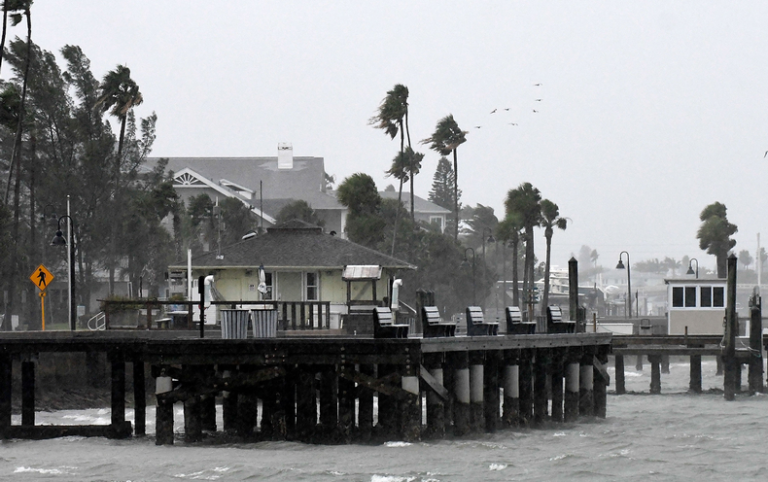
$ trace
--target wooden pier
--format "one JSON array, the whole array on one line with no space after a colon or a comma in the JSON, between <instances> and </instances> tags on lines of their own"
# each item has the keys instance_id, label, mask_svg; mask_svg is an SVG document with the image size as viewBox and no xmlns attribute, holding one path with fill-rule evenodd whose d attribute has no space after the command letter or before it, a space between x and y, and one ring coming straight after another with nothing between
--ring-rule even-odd
<instances>
[{"instance_id":1,"label":"wooden pier","mask_svg":"<svg viewBox=\"0 0 768 482\"><path fill-rule=\"evenodd\" d=\"M145 367L155 379L156 421L156 444L174 443L173 403L184 403L184 441L195 442L214 432L225 432L243 440L293 440L312 443L359 443L396 439L409 441L494 431L503 427L535 425L545 421L573 422L582 416L606 417L607 361L612 335L586 333L383 339L342 336L222 339L212 330L200 339L195 331L112 331L98 332L33 332L0 334L0 437L33 439L72 435L119 438L144 435L146 419ZM47 426L35 425L35 373L37 354L51 352L106 353L111 372L111 423L107 425ZM11 423L12 364L21 362L22 414L20 426ZM135 424L126 421L126 368L130 363L133 373ZM216 427L217 403L223 414L223 427Z\"/></svg>"}]
</instances>

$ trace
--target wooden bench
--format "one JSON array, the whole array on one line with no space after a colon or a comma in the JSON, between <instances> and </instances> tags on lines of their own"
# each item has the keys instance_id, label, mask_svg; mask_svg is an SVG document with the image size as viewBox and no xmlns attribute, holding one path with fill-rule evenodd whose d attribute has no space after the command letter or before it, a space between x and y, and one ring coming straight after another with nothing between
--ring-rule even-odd
<instances>
[{"instance_id":1,"label":"wooden bench","mask_svg":"<svg viewBox=\"0 0 768 482\"><path fill-rule=\"evenodd\" d=\"M377 307L372 310L374 319L374 338L408 338L409 324L397 324L396 319L390 308L386 307Z\"/></svg>"},{"instance_id":2,"label":"wooden bench","mask_svg":"<svg viewBox=\"0 0 768 482\"><path fill-rule=\"evenodd\" d=\"M424 306L422 309L423 335L425 338L430 337L448 337L455 336L456 324L454 320L444 320L440 315L438 308L435 306Z\"/></svg>"},{"instance_id":3,"label":"wooden bench","mask_svg":"<svg viewBox=\"0 0 768 482\"><path fill-rule=\"evenodd\" d=\"M467 336L493 336L498 334L498 322L492 321L486 321L481 307L477 306L471 306L466 308Z\"/></svg>"},{"instance_id":4,"label":"wooden bench","mask_svg":"<svg viewBox=\"0 0 768 482\"><path fill-rule=\"evenodd\" d=\"M505 310L507 325L507 334L534 334L536 330L536 321L526 322L523 321L522 314L518 306L507 306Z\"/></svg>"},{"instance_id":5,"label":"wooden bench","mask_svg":"<svg viewBox=\"0 0 768 482\"><path fill-rule=\"evenodd\" d=\"M555 305L551 305L547 307L547 333L574 333L576 323L572 321L563 321L562 316L562 311L560 307Z\"/></svg>"}]
</instances>

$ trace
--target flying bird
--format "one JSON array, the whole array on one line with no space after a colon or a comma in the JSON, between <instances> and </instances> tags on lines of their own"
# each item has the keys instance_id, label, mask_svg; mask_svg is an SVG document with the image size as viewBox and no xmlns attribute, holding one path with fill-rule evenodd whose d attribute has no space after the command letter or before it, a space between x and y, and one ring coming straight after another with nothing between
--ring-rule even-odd
<instances>
[{"instance_id":1,"label":"flying bird","mask_svg":"<svg viewBox=\"0 0 768 482\"><path fill-rule=\"evenodd\" d=\"M509 108L504 108L505 111L509 111L511 109Z\"/></svg>"},{"instance_id":2,"label":"flying bird","mask_svg":"<svg viewBox=\"0 0 768 482\"><path fill-rule=\"evenodd\" d=\"M516 126L519 124L511 122L510 121L509 125Z\"/></svg>"},{"instance_id":3,"label":"flying bird","mask_svg":"<svg viewBox=\"0 0 768 482\"><path fill-rule=\"evenodd\" d=\"M495 107L490 113L491 114L495 113L497 110Z\"/></svg>"},{"instance_id":4,"label":"flying bird","mask_svg":"<svg viewBox=\"0 0 768 482\"><path fill-rule=\"evenodd\" d=\"M474 127L477 129L479 129L483 126L478 126L480 125Z\"/></svg>"},{"instance_id":5,"label":"flying bird","mask_svg":"<svg viewBox=\"0 0 768 482\"><path fill-rule=\"evenodd\" d=\"M767 155L768 157L768 151L766 151L764 155L764 157L765 159Z\"/></svg>"},{"instance_id":6,"label":"flying bird","mask_svg":"<svg viewBox=\"0 0 768 482\"><path fill-rule=\"evenodd\" d=\"M538 86L536 87L543 85L541 83L537 83L533 85L536 86Z\"/></svg>"},{"instance_id":7,"label":"flying bird","mask_svg":"<svg viewBox=\"0 0 768 482\"><path fill-rule=\"evenodd\" d=\"M538 113L538 111L534 109L533 112L534 113Z\"/></svg>"},{"instance_id":8,"label":"flying bird","mask_svg":"<svg viewBox=\"0 0 768 482\"><path fill-rule=\"evenodd\" d=\"M541 99L535 99L535 101L539 102L543 100Z\"/></svg>"}]
</instances>

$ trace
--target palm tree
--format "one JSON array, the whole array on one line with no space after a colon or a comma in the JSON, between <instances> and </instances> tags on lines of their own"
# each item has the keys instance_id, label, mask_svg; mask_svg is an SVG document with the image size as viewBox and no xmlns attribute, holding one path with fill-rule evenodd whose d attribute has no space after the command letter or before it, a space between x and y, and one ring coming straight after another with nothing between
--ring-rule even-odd
<instances>
[{"instance_id":1,"label":"palm tree","mask_svg":"<svg viewBox=\"0 0 768 482\"><path fill-rule=\"evenodd\" d=\"M451 114L438 121L434 133L429 137L421 141L422 144L430 144L430 148L445 156L453 152L454 187L454 212L455 216L454 235L455 239L458 240L459 221L458 196L458 179L457 150L458 146L466 142L466 134L469 132L461 130Z\"/></svg>"},{"instance_id":2,"label":"palm tree","mask_svg":"<svg viewBox=\"0 0 768 482\"><path fill-rule=\"evenodd\" d=\"M519 297L518 254L521 237L521 232L523 228L522 220L518 212L508 214L506 218L497 225L497 234L500 240L504 243L508 243L512 249L513 253L512 263L513 289L513 304L518 307L520 302Z\"/></svg>"},{"instance_id":3,"label":"palm tree","mask_svg":"<svg viewBox=\"0 0 768 482\"><path fill-rule=\"evenodd\" d=\"M541 196L540 191L528 182L524 182L517 188L509 191L505 203L508 218L511 213L517 213L520 217L524 232L524 240L526 247L523 289L526 294L533 283L534 269L534 248L533 229L540 224L541 216Z\"/></svg>"},{"instance_id":4,"label":"palm tree","mask_svg":"<svg viewBox=\"0 0 768 482\"><path fill-rule=\"evenodd\" d=\"M108 72L105 76L100 86L100 94L96 104L96 108L100 109L103 114L109 110L110 114L118 118L121 124L118 145L118 165L121 161L121 158L125 132L126 120L129 112L136 106L140 105L143 101L143 97L136 82L131 77L129 68L122 65L118 65L115 70Z\"/></svg>"},{"instance_id":5,"label":"palm tree","mask_svg":"<svg viewBox=\"0 0 768 482\"><path fill-rule=\"evenodd\" d=\"M550 269L551 241L555 227L565 231L567 224L567 218L560 216L559 207L553 202L547 199L541 200L541 220L540 225L545 229L546 247L546 255L544 281L544 287L542 309L542 315L546 315L546 309L548 305L548 299L550 284Z\"/></svg>"},{"instance_id":6,"label":"palm tree","mask_svg":"<svg viewBox=\"0 0 768 482\"><path fill-rule=\"evenodd\" d=\"M1 69L4 52L7 29L7 20L10 11L12 26L16 26L21 21L22 13L25 13L30 7L33 0L5 0L2 5L3 13L3 23L2 34L0 40L0 67Z\"/></svg>"}]
</instances>

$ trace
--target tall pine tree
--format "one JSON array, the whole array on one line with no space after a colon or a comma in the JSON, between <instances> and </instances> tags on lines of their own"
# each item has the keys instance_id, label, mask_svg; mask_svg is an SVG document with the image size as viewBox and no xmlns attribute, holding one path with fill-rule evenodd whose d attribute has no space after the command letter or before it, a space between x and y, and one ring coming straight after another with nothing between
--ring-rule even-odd
<instances>
[{"instance_id":1,"label":"tall pine tree","mask_svg":"<svg viewBox=\"0 0 768 482\"><path fill-rule=\"evenodd\" d=\"M454 205L458 204L461 209L460 202L456 204L453 195L454 173L450 161L445 157L441 157L438 163L433 179L432 189L429 193L429 201L453 212ZM461 196L461 190L458 190L458 195L459 201Z\"/></svg>"}]
</instances>

